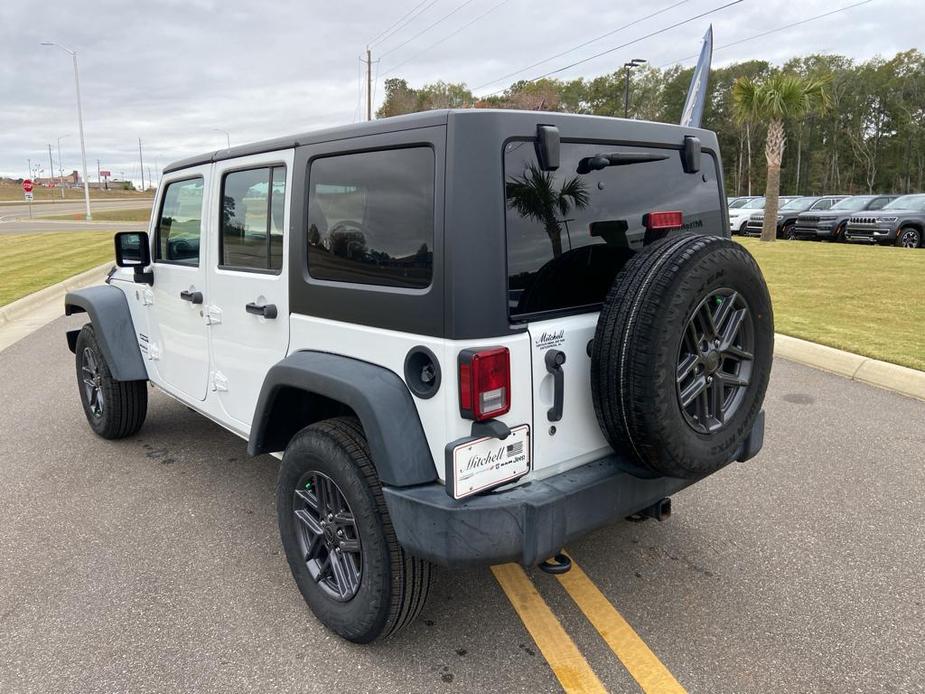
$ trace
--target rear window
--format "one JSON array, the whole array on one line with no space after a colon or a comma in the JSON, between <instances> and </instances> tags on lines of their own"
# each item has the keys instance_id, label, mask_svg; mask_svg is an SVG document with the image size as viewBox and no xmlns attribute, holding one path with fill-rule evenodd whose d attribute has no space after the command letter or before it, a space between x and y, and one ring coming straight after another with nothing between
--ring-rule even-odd
<instances>
[{"instance_id":1,"label":"rear window","mask_svg":"<svg viewBox=\"0 0 925 694\"><path fill-rule=\"evenodd\" d=\"M599 306L620 267L638 250L667 232L646 232L643 216L652 211L683 211L685 230L722 233L724 200L720 196L713 158L705 153L700 173L685 174L679 150L586 143L562 143L558 171L540 171L532 141L510 141L504 148L508 274L508 296L510 317L524 319L537 312L594 310ZM630 155L665 155L665 159L603 168L578 174L580 160L614 152Z\"/></svg>"}]
</instances>

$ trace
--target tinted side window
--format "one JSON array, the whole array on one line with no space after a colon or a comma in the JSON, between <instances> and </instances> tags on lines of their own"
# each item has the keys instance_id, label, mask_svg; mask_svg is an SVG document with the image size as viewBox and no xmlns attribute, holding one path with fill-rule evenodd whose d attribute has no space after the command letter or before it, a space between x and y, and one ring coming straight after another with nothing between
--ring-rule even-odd
<instances>
[{"instance_id":1,"label":"tinted side window","mask_svg":"<svg viewBox=\"0 0 925 694\"><path fill-rule=\"evenodd\" d=\"M307 233L309 274L318 279L398 287L423 288L429 286L432 275L434 231L434 153L428 146L340 155L316 159L310 164Z\"/></svg>"},{"instance_id":2,"label":"tinted side window","mask_svg":"<svg viewBox=\"0 0 925 694\"><path fill-rule=\"evenodd\" d=\"M878 210L882 208L889 202L890 202L890 198L884 197L880 197L873 200L867 209L870 210Z\"/></svg>"},{"instance_id":3,"label":"tinted side window","mask_svg":"<svg viewBox=\"0 0 925 694\"><path fill-rule=\"evenodd\" d=\"M222 186L222 204L220 226L220 265L227 268L269 270L281 270L282 260L283 218L285 199L285 167L274 167L232 172L225 175Z\"/></svg>"},{"instance_id":4,"label":"tinted side window","mask_svg":"<svg viewBox=\"0 0 925 694\"><path fill-rule=\"evenodd\" d=\"M814 204L810 209L817 210L827 210L831 208L834 202L833 200L829 199L823 199Z\"/></svg>"},{"instance_id":5,"label":"tinted side window","mask_svg":"<svg viewBox=\"0 0 925 694\"><path fill-rule=\"evenodd\" d=\"M508 268L508 304L511 317L559 310L592 309L601 303L617 272L634 252L668 232L647 232L644 216L651 211L683 211L684 230L718 234L723 228L722 203L712 157L704 156L702 170L696 174L685 174L677 150L570 142L560 145L560 168L552 173L540 170L532 141L513 141L504 146L504 167ZM586 163L600 153L618 153L656 158L652 160L587 171Z\"/></svg>"},{"instance_id":6,"label":"tinted side window","mask_svg":"<svg viewBox=\"0 0 925 694\"><path fill-rule=\"evenodd\" d=\"M201 224L203 193L203 179L199 177L191 179L169 183L165 190L156 231L157 239L155 247L157 260L198 267L201 230Z\"/></svg>"}]
</instances>

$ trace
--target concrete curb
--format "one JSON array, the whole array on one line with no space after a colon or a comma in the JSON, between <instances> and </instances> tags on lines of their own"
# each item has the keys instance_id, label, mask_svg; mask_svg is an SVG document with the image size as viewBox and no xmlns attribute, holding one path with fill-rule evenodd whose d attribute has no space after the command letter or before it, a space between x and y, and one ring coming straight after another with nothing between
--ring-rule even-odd
<instances>
[{"instance_id":1,"label":"concrete curb","mask_svg":"<svg viewBox=\"0 0 925 694\"><path fill-rule=\"evenodd\" d=\"M925 401L925 372L862 356L782 334L775 334L775 356L780 357L868 384L889 390L914 398Z\"/></svg>"},{"instance_id":2,"label":"concrete curb","mask_svg":"<svg viewBox=\"0 0 925 694\"><path fill-rule=\"evenodd\" d=\"M114 263L108 262L30 294L0 308L0 326L23 317L27 315L35 309L57 298L63 298L66 292L89 285L101 283ZM63 304L61 310L63 316Z\"/></svg>"}]
</instances>

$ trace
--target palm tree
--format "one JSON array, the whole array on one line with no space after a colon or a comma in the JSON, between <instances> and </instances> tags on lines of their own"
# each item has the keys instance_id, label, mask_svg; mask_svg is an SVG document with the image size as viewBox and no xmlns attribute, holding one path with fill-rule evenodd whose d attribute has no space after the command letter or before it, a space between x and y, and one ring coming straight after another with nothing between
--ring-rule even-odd
<instances>
[{"instance_id":1,"label":"palm tree","mask_svg":"<svg viewBox=\"0 0 925 694\"><path fill-rule=\"evenodd\" d=\"M554 257L559 257L562 253L560 218L565 218L571 208L580 209L586 207L590 199L586 185L576 176L564 181L560 188L556 189L553 174L543 171L533 163L522 178L512 177L506 184L506 195L508 205L522 216L533 219L543 224L551 243Z\"/></svg>"},{"instance_id":2,"label":"palm tree","mask_svg":"<svg viewBox=\"0 0 925 694\"><path fill-rule=\"evenodd\" d=\"M768 130L765 151L767 163L767 175L763 224L761 236L761 241L773 241L776 237L776 224L780 183L780 170L786 139L784 129L784 119L802 119L810 113L827 109L830 103L827 87L829 79L806 78L793 74L777 73L760 82L744 77L737 79L732 88L733 110L736 120L741 123L767 122Z\"/></svg>"}]
</instances>

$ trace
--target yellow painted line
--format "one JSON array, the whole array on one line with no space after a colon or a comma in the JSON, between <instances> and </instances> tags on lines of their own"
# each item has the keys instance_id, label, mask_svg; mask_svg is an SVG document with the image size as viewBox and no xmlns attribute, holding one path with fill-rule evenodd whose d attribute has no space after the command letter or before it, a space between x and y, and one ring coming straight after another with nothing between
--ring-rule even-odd
<instances>
[{"instance_id":1,"label":"yellow painted line","mask_svg":"<svg viewBox=\"0 0 925 694\"><path fill-rule=\"evenodd\" d=\"M630 625L577 564L574 560L570 571L557 577L564 588L646 694L667 694L684 693L685 690Z\"/></svg>"},{"instance_id":2,"label":"yellow painted line","mask_svg":"<svg viewBox=\"0 0 925 694\"><path fill-rule=\"evenodd\" d=\"M566 692L606 692L605 688L575 644L563 628L522 568L516 564L510 563L491 567L493 573L539 649Z\"/></svg>"}]
</instances>

